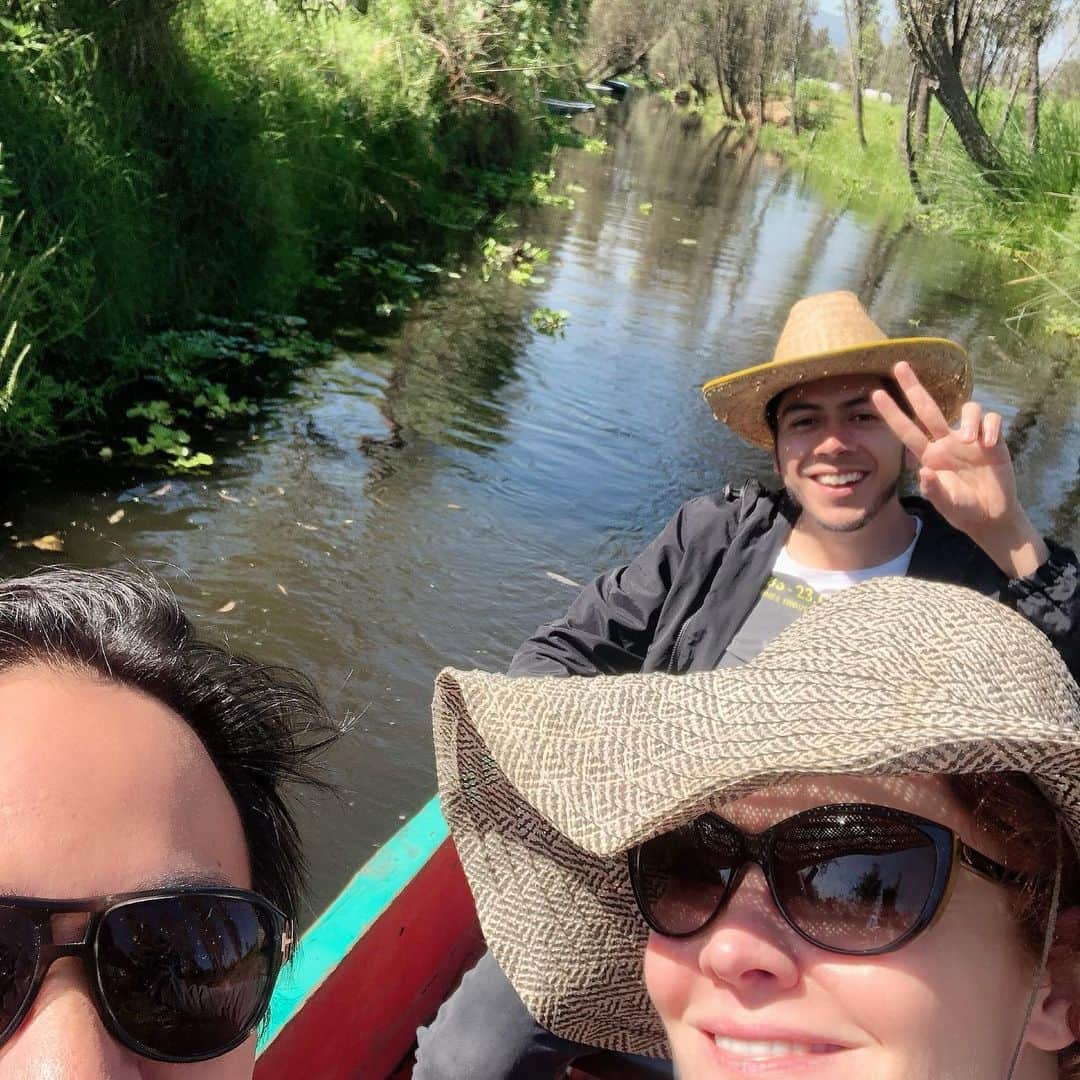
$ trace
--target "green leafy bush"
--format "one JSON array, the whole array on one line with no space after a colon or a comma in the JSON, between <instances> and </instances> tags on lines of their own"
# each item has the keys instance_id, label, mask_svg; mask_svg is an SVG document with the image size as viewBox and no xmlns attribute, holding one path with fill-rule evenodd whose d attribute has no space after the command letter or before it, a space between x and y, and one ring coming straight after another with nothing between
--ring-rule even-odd
<instances>
[{"instance_id":1,"label":"green leafy bush","mask_svg":"<svg viewBox=\"0 0 1080 1080\"><path fill-rule=\"evenodd\" d=\"M806 79L798 82L794 108L794 115L801 130L819 131L830 127L836 119L836 96L822 81Z\"/></svg>"},{"instance_id":2,"label":"green leafy bush","mask_svg":"<svg viewBox=\"0 0 1080 1080\"><path fill-rule=\"evenodd\" d=\"M373 314L398 311L446 251L460 247L507 198L528 187L533 165L552 134L534 104L537 94L564 80L583 0L519 0L456 4L403 0L312 10L281 0L124 0L5 0L0 6L0 116L4 117L0 166L0 217L10 224L0 236L0 340L16 325L5 371L30 343L6 410L0 411L0 447L25 449L127 418L119 411L149 399L141 344L168 326L191 327L201 311L237 320L257 310L288 311L311 289L374 286ZM209 418L231 408L195 381L186 404ZM227 350L202 360L208 382L230 386L226 372L238 359ZM197 343L185 338L188 360Z\"/></svg>"}]
</instances>

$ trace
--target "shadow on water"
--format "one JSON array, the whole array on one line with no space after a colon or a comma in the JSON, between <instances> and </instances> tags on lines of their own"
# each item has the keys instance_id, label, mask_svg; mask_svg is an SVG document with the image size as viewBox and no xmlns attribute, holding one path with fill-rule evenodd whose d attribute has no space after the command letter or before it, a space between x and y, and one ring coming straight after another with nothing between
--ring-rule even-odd
<instances>
[{"instance_id":1,"label":"shadow on water","mask_svg":"<svg viewBox=\"0 0 1080 1080\"><path fill-rule=\"evenodd\" d=\"M20 541L58 531L67 547L62 557L8 544L0 557L5 574L59 559L86 565L139 562L163 573L200 624L270 661L292 663L310 672L337 708L357 716L352 734L334 753L343 799L303 811L314 871L312 910L319 910L364 858L433 792L428 713L432 675L444 664L501 668L534 625L561 612L574 594L561 578L579 581L632 555L656 532L682 499L750 475L769 480L771 461L713 422L699 394L708 377L767 360L791 303L806 293L845 287L859 292L887 333L937 333L965 342L975 358L979 398L1009 421L1022 498L1039 524L1076 543L1080 515L1080 396L1076 374L1046 343L1027 339L1006 324L1015 299L1002 293L1008 269L939 237L926 237L868 211L824 202L806 179L780 169L739 132L687 130L676 109L644 98L608 114L605 155L564 151L553 190L573 197L573 208L546 207L522 215L521 234L551 251L551 261L524 287L466 265L375 351L350 351L355 312L342 311L336 356L307 375L256 430L217 447L220 468L209 478L144 478L122 486L64 486L57 477L33 476L5 497L3 536ZM538 305L570 312L564 337L547 338L530 328L529 315Z\"/></svg>"}]
</instances>

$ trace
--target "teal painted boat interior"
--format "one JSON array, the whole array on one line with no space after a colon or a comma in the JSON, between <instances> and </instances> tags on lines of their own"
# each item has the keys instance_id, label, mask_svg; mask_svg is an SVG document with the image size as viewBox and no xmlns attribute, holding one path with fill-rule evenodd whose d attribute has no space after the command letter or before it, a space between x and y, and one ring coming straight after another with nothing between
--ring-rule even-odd
<instances>
[{"instance_id":1,"label":"teal painted boat interior","mask_svg":"<svg viewBox=\"0 0 1080 1080\"><path fill-rule=\"evenodd\" d=\"M270 1043L316 989L338 965L367 930L386 910L447 837L448 831L437 796L404 825L356 874L330 906L302 937L292 961L277 981L267 1021L259 1037L259 1052Z\"/></svg>"}]
</instances>

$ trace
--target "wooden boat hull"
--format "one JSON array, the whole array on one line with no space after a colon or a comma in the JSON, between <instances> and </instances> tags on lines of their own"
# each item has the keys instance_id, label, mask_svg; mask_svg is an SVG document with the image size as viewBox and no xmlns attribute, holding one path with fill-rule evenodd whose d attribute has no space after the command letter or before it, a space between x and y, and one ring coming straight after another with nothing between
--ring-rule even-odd
<instances>
[{"instance_id":1,"label":"wooden boat hull","mask_svg":"<svg viewBox=\"0 0 1080 1080\"><path fill-rule=\"evenodd\" d=\"M479 956L484 948L472 898L436 799L431 801L362 867L331 906L303 936L294 959L276 987L267 1024L260 1041L255 1080L292 1080L303 1075L329 1080L361 1076L373 1080L407 1074L417 1027L428 1022L463 973Z\"/></svg>"},{"instance_id":2,"label":"wooden boat hull","mask_svg":"<svg viewBox=\"0 0 1080 1080\"><path fill-rule=\"evenodd\" d=\"M268 1020L260 1038L254 1080L296 1080L299 1076L324 1080L410 1080L416 1029L430 1021L462 975L481 955L484 945L472 897L437 800L433 799L363 866L329 908L302 937L295 956L276 985ZM657 1080L652 1069L642 1071L600 1052L576 1064L570 1075L576 1080Z\"/></svg>"}]
</instances>

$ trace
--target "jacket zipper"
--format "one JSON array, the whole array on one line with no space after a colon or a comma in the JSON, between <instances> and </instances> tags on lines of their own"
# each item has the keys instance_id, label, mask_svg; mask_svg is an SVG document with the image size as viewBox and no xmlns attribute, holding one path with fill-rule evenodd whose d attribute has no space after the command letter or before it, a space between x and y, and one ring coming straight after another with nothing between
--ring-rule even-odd
<instances>
[{"instance_id":1,"label":"jacket zipper","mask_svg":"<svg viewBox=\"0 0 1080 1080\"><path fill-rule=\"evenodd\" d=\"M673 674L673 670L679 645L688 626L689 618L683 622L678 632L670 654L666 673Z\"/></svg>"}]
</instances>

